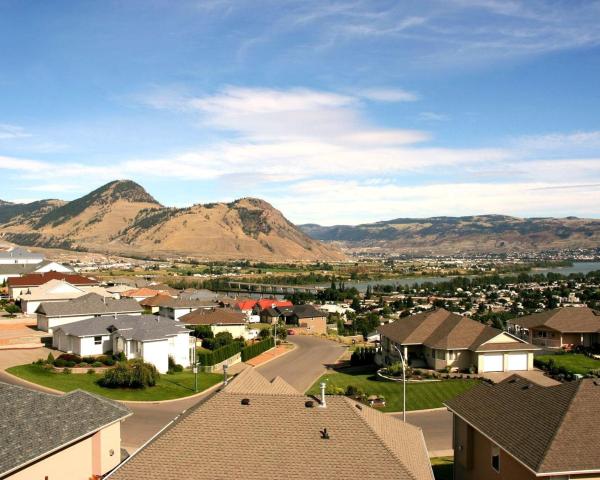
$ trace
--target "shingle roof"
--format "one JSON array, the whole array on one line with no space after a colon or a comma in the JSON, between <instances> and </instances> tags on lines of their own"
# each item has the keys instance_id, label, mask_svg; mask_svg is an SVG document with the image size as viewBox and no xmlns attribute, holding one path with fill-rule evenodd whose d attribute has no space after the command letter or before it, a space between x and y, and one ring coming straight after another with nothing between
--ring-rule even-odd
<instances>
[{"instance_id":1,"label":"shingle roof","mask_svg":"<svg viewBox=\"0 0 600 480\"><path fill-rule=\"evenodd\" d=\"M79 438L93 433L103 427L132 415L130 410L122 404L77 389L64 395L56 395L34 391L21 387L0 382L0 403L2 410L0 417L0 476L29 463L35 459L52 451L67 445Z\"/></svg>"},{"instance_id":2,"label":"shingle roof","mask_svg":"<svg viewBox=\"0 0 600 480\"><path fill-rule=\"evenodd\" d=\"M68 335L77 337L109 335L109 328L114 326L124 338L142 341L155 340L164 338L184 332L191 332L181 323L170 319L162 318L152 315L144 315L138 316L122 315L112 316L108 315L74 322L56 327L55 332L59 330Z\"/></svg>"},{"instance_id":3,"label":"shingle roof","mask_svg":"<svg viewBox=\"0 0 600 480\"><path fill-rule=\"evenodd\" d=\"M505 332L480 323L469 318L452 313L444 309L437 309L425 312L400 319L394 322L382 326L377 329L379 333L397 343L406 345L415 344L422 344L435 349L463 349L478 350L482 344ZM528 345L528 349L537 349L535 347L515 338L515 342L524 345Z\"/></svg>"},{"instance_id":4,"label":"shingle roof","mask_svg":"<svg viewBox=\"0 0 600 480\"><path fill-rule=\"evenodd\" d=\"M133 289L126 291L122 292L120 296L131 297L152 297L158 294L163 292L149 288L145 287L140 287L142 288Z\"/></svg>"},{"instance_id":5,"label":"shingle roof","mask_svg":"<svg viewBox=\"0 0 600 480\"><path fill-rule=\"evenodd\" d=\"M202 325L224 325L245 324L247 321L246 317L242 312L231 309L222 308L206 309L202 309L200 308L180 317L180 321L185 324Z\"/></svg>"},{"instance_id":6,"label":"shingle roof","mask_svg":"<svg viewBox=\"0 0 600 480\"><path fill-rule=\"evenodd\" d=\"M237 378L227 387L187 413L108 477L112 480L192 480L242 478L246 480L260 480L285 478L293 480L346 478L366 480L382 478L382 468L386 469L383 477L404 480L434 480L421 429L343 397L333 396L327 398L327 408L320 408L313 398L296 394L261 393L255 380L248 383L249 373L245 378L240 374L239 380L249 388L234 389ZM201 462L188 452L191 451L203 451ZM210 432L210 441L197 433L200 431ZM268 390L280 381L266 382ZM325 428L329 436L328 440L321 437ZM229 455L233 455L232 461L223 461ZM313 401L312 408L306 406L307 401Z\"/></svg>"},{"instance_id":7,"label":"shingle roof","mask_svg":"<svg viewBox=\"0 0 600 480\"><path fill-rule=\"evenodd\" d=\"M585 470L600 471L600 427L595 419L600 418L600 382L589 379L547 387L538 386L516 375L492 387L486 384L478 386L445 403L450 409L519 461L537 473L572 472Z\"/></svg>"},{"instance_id":8,"label":"shingle roof","mask_svg":"<svg viewBox=\"0 0 600 480\"><path fill-rule=\"evenodd\" d=\"M96 279L76 274L51 271L52 272L40 273L34 273L25 275L21 277L14 277L7 280L8 287L20 287L39 286L51 280L62 280L74 285L98 285L99 283Z\"/></svg>"},{"instance_id":9,"label":"shingle roof","mask_svg":"<svg viewBox=\"0 0 600 480\"><path fill-rule=\"evenodd\" d=\"M223 391L234 394L242 394L289 395L304 396L302 394L279 376L275 377L272 381L269 381L254 368L249 367L236 376L233 381L223 388Z\"/></svg>"},{"instance_id":10,"label":"shingle roof","mask_svg":"<svg viewBox=\"0 0 600 480\"><path fill-rule=\"evenodd\" d=\"M591 333L600 332L600 312L594 310L587 307L566 307L549 310L512 320L510 321L525 328L532 328L544 326L563 333Z\"/></svg>"},{"instance_id":11,"label":"shingle roof","mask_svg":"<svg viewBox=\"0 0 600 480\"><path fill-rule=\"evenodd\" d=\"M213 307L219 304L215 301L200 300L185 298L175 298L169 297L159 306L173 309L180 308L190 308Z\"/></svg>"},{"instance_id":12,"label":"shingle roof","mask_svg":"<svg viewBox=\"0 0 600 480\"><path fill-rule=\"evenodd\" d=\"M11 274L19 275L23 275L32 273L45 266L53 262L46 260L39 263L31 264L0 264L0 274L6 275Z\"/></svg>"},{"instance_id":13,"label":"shingle roof","mask_svg":"<svg viewBox=\"0 0 600 480\"><path fill-rule=\"evenodd\" d=\"M144 299L139 302L140 305L150 307L154 306L157 307L165 304L169 300L173 298L166 294L160 293L156 295L151 297L149 297Z\"/></svg>"},{"instance_id":14,"label":"shingle roof","mask_svg":"<svg viewBox=\"0 0 600 480\"><path fill-rule=\"evenodd\" d=\"M105 298L95 293L90 293L69 301L54 302L42 302L36 311L50 317L57 316L99 315L106 315L116 313L129 313L137 312L141 313L143 310L137 302L133 299L129 298L118 300L111 297Z\"/></svg>"},{"instance_id":15,"label":"shingle roof","mask_svg":"<svg viewBox=\"0 0 600 480\"><path fill-rule=\"evenodd\" d=\"M326 317L327 313L316 308L313 305L307 304L305 305L297 305L293 306L293 311L295 315L302 319L305 318Z\"/></svg>"},{"instance_id":16,"label":"shingle roof","mask_svg":"<svg viewBox=\"0 0 600 480\"><path fill-rule=\"evenodd\" d=\"M16 259L40 260L41 262L44 258L44 255L39 253L34 253L20 247L12 247L6 250L0 250L0 259L7 259L13 261Z\"/></svg>"}]
</instances>

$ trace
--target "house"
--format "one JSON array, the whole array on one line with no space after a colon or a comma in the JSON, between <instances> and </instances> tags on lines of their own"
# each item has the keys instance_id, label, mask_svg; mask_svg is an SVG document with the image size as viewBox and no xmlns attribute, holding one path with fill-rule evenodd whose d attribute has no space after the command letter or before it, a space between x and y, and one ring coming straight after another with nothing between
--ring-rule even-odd
<instances>
[{"instance_id":1,"label":"house","mask_svg":"<svg viewBox=\"0 0 600 480\"><path fill-rule=\"evenodd\" d=\"M197 309L210 309L220 306L217 302L210 300L194 300L182 298L168 298L159 305L159 315L165 317L177 320L184 315L189 313Z\"/></svg>"},{"instance_id":2,"label":"house","mask_svg":"<svg viewBox=\"0 0 600 480\"><path fill-rule=\"evenodd\" d=\"M196 404L115 470L107 479L114 480L185 480L232 479L259 480L280 478L322 480L340 479L365 480L388 478L407 480L434 480L422 432L416 427L342 396L330 396L321 402L299 392L279 377L269 381L254 369L248 367L219 392ZM188 452L202 451L202 462ZM197 432L212 432L209 441ZM227 461L233 453L235 458Z\"/></svg>"},{"instance_id":3,"label":"house","mask_svg":"<svg viewBox=\"0 0 600 480\"><path fill-rule=\"evenodd\" d=\"M126 405L76 389L63 395L58 395L31 390L23 387L0 382L0 402L2 409L0 416L0 478L14 480L49 479L88 480L92 478L99 478L114 469L122 461L120 423L132 414Z\"/></svg>"},{"instance_id":4,"label":"house","mask_svg":"<svg viewBox=\"0 0 600 480\"><path fill-rule=\"evenodd\" d=\"M62 272L50 271L50 272L27 274L20 277L10 278L6 281L10 298L14 300L19 300L24 293L32 293L43 285L52 280L57 280L65 282L76 287L86 288L100 285L96 279L66 272Z\"/></svg>"},{"instance_id":5,"label":"house","mask_svg":"<svg viewBox=\"0 0 600 480\"><path fill-rule=\"evenodd\" d=\"M149 312L155 314L159 314L160 306L165 304L174 297L164 294L160 293L156 295L139 301L139 305Z\"/></svg>"},{"instance_id":6,"label":"house","mask_svg":"<svg viewBox=\"0 0 600 480\"><path fill-rule=\"evenodd\" d=\"M179 320L183 324L191 326L198 325L206 325L210 327L214 335L223 332L229 332L235 338L242 337L246 339L254 338L256 336L250 332L247 327L247 318L242 312L232 309L218 308L206 309L200 308L180 317Z\"/></svg>"},{"instance_id":7,"label":"house","mask_svg":"<svg viewBox=\"0 0 600 480\"><path fill-rule=\"evenodd\" d=\"M349 306L336 304L323 304L318 307L329 314L335 314L339 315L342 319L346 319L346 314L356 312L351 308Z\"/></svg>"},{"instance_id":8,"label":"house","mask_svg":"<svg viewBox=\"0 0 600 480\"><path fill-rule=\"evenodd\" d=\"M271 307L263 309L260 313L260 322L263 323L275 324L279 322L280 319L284 318L281 311L277 308L269 308Z\"/></svg>"},{"instance_id":9,"label":"house","mask_svg":"<svg viewBox=\"0 0 600 480\"><path fill-rule=\"evenodd\" d=\"M0 264L0 284L7 282L8 278L17 277L33 273L46 273L52 271L63 273L72 273L73 271L71 268L53 261L45 260L39 263L21 264L22 263L12 264Z\"/></svg>"},{"instance_id":10,"label":"house","mask_svg":"<svg viewBox=\"0 0 600 480\"><path fill-rule=\"evenodd\" d=\"M135 316L120 315L113 317L98 317L79 321L59 326L54 330L53 341L53 346L64 352L77 354L81 356L99 355L111 351L116 354L123 352L127 359L141 358L146 362L154 364L159 372L164 373L168 371L168 358L172 357L177 363L185 367L190 367L190 359L194 352L194 344L190 337L190 331L182 323L150 315Z\"/></svg>"},{"instance_id":11,"label":"house","mask_svg":"<svg viewBox=\"0 0 600 480\"><path fill-rule=\"evenodd\" d=\"M134 299L125 299L117 300L111 297L102 296L95 293L89 293L77 298L65 301L55 302L42 302L36 310L37 318L37 328L52 333L53 329L61 325L94 317L104 316L125 315L140 315L144 312L142 308Z\"/></svg>"},{"instance_id":12,"label":"house","mask_svg":"<svg viewBox=\"0 0 600 480\"><path fill-rule=\"evenodd\" d=\"M159 294L166 294L166 292L146 287L140 287L142 288L131 289L120 293L121 297L132 298L139 302L148 298L153 297Z\"/></svg>"},{"instance_id":13,"label":"house","mask_svg":"<svg viewBox=\"0 0 600 480\"><path fill-rule=\"evenodd\" d=\"M28 315L34 315L41 304L42 303L59 302L66 301L86 295L89 293L95 293L101 297L112 298L110 294L101 287L97 286L81 287L77 287L67 282L59 280L50 280L50 281L31 292L27 292L20 295L21 308L23 312Z\"/></svg>"},{"instance_id":14,"label":"house","mask_svg":"<svg viewBox=\"0 0 600 480\"><path fill-rule=\"evenodd\" d=\"M454 480L498 479L523 480L542 478L558 480L569 479L600 479L600 427L596 419L600 418L600 384L591 378L547 387L539 386L517 375L513 376L493 386L484 383L445 403L453 416Z\"/></svg>"},{"instance_id":15,"label":"house","mask_svg":"<svg viewBox=\"0 0 600 480\"><path fill-rule=\"evenodd\" d=\"M289 307L289 308L293 307L293 303L289 300L285 300L267 299L264 298L257 301L254 307L254 313L258 313L263 310L269 308L282 308Z\"/></svg>"},{"instance_id":16,"label":"house","mask_svg":"<svg viewBox=\"0 0 600 480\"><path fill-rule=\"evenodd\" d=\"M19 264L23 265L28 264L38 264L44 261L44 255L37 253L33 253L19 246L15 246L4 250L0 250L0 264Z\"/></svg>"},{"instance_id":17,"label":"house","mask_svg":"<svg viewBox=\"0 0 600 480\"><path fill-rule=\"evenodd\" d=\"M290 313L284 313L286 323L299 326L306 329L308 333L320 335L327 333L327 325L326 323L327 317L326 313L310 304L304 305L294 305Z\"/></svg>"},{"instance_id":18,"label":"house","mask_svg":"<svg viewBox=\"0 0 600 480\"><path fill-rule=\"evenodd\" d=\"M600 312L586 307L563 307L521 317L510 320L510 326L517 334L521 334L527 337L530 343L548 348L561 348L570 349L576 346L590 347L600 343Z\"/></svg>"},{"instance_id":19,"label":"house","mask_svg":"<svg viewBox=\"0 0 600 480\"><path fill-rule=\"evenodd\" d=\"M379 327L382 349L380 363L388 364L399 360L397 348L402 350L404 356L412 366L424 366L437 370L448 368L465 369L473 367L480 373L488 372L533 370L533 352L540 349L513 335L480 323L469 318L452 313L444 309L439 308L407 317Z\"/></svg>"},{"instance_id":20,"label":"house","mask_svg":"<svg viewBox=\"0 0 600 480\"><path fill-rule=\"evenodd\" d=\"M123 293L132 290L132 287L129 285L121 284L118 284L114 285L110 285L105 287L106 291L107 291L116 299L120 299Z\"/></svg>"}]
</instances>

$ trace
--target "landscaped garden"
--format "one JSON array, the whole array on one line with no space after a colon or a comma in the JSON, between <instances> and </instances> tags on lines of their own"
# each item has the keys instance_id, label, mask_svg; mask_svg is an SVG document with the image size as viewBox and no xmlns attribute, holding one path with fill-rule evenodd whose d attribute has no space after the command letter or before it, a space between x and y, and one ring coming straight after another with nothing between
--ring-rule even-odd
<instances>
[{"instance_id":1,"label":"landscaped garden","mask_svg":"<svg viewBox=\"0 0 600 480\"><path fill-rule=\"evenodd\" d=\"M403 383L378 377L374 366L357 366L342 368L323 375L306 393L313 395L320 395L320 382L325 382L327 386L326 393L334 394L369 397L374 396L383 397L385 401L385 406L379 409L389 412L402 410L403 404ZM466 391L479 383L477 379L452 379L433 382L407 383L406 388L407 399L406 404L407 410L418 410L443 407L444 402Z\"/></svg>"},{"instance_id":2,"label":"landscaped garden","mask_svg":"<svg viewBox=\"0 0 600 480\"><path fill-rule=\"evenodd\" d=\"M600 374L600 361L593 358L582 353L559 353L552 355L535 355L535 362L536 366L545 370L552 374L574 374L587 375L591 373L597 376Z\"/></svg>"}]
</instances>

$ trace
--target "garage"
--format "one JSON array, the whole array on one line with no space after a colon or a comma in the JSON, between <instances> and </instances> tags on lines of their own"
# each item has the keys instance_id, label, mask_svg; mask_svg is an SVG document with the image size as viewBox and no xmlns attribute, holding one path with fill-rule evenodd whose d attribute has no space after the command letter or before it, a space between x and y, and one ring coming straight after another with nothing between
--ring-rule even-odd
<instances>
[{"instance_id":1,"label":"garage","mask_svg":"<svg viewBox=\"0 0 600 480\"><path fill-rule=\"evenodd\" d=\"M499 372L503 371L503 354L495 354L493 355L484 355L480 357L482 360L482 365L481 372Z\"/></svg>"},{"instance_id":2,"label":"garage","mask_svg":"<svg viewBox=\"0 0 600 480\"><path fill-rule=\"evenodd\" d=\"M508 354L508 361L507 365L509 371L523 371L527 370L528 364L528 353L522 354Z\"/></svg>"}]
</instances>

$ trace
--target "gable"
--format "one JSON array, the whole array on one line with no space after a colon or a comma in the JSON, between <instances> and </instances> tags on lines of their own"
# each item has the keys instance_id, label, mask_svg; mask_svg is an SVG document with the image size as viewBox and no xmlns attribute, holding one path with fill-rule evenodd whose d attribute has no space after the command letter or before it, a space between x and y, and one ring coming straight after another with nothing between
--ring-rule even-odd
<instances>
[{"instance_id":1,"label":"gable","mask_svg":"<svg viewBox=\"0 0 600 480\"><path fill-rule=\"evenodd\" d=\"M483 343L483 344L498 343L522 343L516 338L510 335L505 332L504 332L500 334Z\"/></svg>"}]
</instances>

